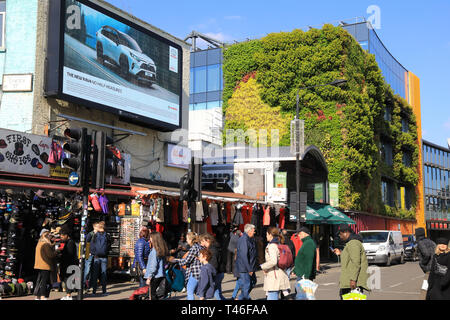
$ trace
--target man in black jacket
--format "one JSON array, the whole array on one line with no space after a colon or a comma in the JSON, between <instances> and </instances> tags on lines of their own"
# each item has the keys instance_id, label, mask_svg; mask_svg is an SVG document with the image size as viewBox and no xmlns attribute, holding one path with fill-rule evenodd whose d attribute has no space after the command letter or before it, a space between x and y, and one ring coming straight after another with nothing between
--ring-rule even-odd
<instances>
[{"instance_id":1,"label":"man in black jacket","mask_svg":"<svg viewBox=\"0 0 450 320\"><path fill-rule=\"evenodd\" d=\"M69 289L69 285L68 285L67 281L70 275L67 269L71 266L78 266L79 262L77 252L77 247L74 241L70 236L70 231L68 228L62 227L59 233L61 237L61 241L63 242L64 246L61 252L60 261L60 276L65 285L66 289L66 296L60 300L72 300L71 293L77 291L73 289Z\"/></svg>"},{"instance_id":2,"label":"man in black jacket","mask_svg":"<svg viewBox=\"0 0 450 320\"><path fill-rule=\"evenodd\" d=\"M93 257L92 264L92 284L93 294L96 295L97 286L97 282L99 275L100 270L100 283L101 281L103 295L106 295L107 275L106 276L107 269L108 253L110 249L111 243L110 235L106 233L105 229L105 225L104 221L100 221L97 225L97 229L94 229L94 233L89 233L86 237L86 242L90 242L90 253Z\"/></svg>"},{"instance_id":3,"label":"man in black jacket","mask_svg":"<svg viewBox=\"0 0 450 320\"><path fill-rule=\"evenodd\" d=\"M244 234L239 238L237 246L236 263L235 267L237 272L239 276L238 280L241 291L241 295L239 296L239 300L251 300L249 295L256 283L256 277L255 273L256 269L257 256L256 245L254 240L255 230L255 226L251 224L246 224L244 227Z\"/></svg>"},{"instance_id":4,"label":"man in black jacket","mask_svg":"<svg viewBox=\"0 0 450 320\"><path fill-rule=\"evenodd\" d=\"M418 244L417 249L419 260L419 264L424 273L424 281L422 286L421 295L421 300L425 300L427 291L429 274L430 274L432 259L435 251L436 245L432 240L425 238L425 232L424 228L417 228L415 231L416 239Z\"/></svg>"}]
</instances>

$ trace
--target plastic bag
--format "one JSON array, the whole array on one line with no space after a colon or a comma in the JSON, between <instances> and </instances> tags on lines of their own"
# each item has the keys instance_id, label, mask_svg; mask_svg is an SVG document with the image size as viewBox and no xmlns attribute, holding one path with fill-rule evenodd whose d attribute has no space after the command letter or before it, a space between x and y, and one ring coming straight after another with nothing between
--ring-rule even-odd
<instances>
[{"instance_id":1,"label":"plastic bag","mask_svg":"<svg viewBox=\"0 0 450 320\"><path fill-rule=\"evenodd\" d=\"M302 278L301 280L297 281L296 285L295 286L297 292L296 299L297 300L316 300L315 296L315 292L318 286L319 285L310 280Z\"/></svg>"},{"instance_id":2,"label":"plastic bag","mask_svg":"<svg viewBox=\"0 0 450 320\"><path fill-rule=\"evenodd\" d=\"M351 291L351 292L342 296L343 300L367 300L367 296L361 293L361 292L358 288Z\"/></svg>"}]
</instances>

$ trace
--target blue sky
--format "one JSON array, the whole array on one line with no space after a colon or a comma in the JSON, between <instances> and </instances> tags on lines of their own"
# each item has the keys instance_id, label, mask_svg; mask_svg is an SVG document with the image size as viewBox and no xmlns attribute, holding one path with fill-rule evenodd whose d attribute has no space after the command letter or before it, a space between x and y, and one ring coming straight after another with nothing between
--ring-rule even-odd
<instances>
[{"instance_id":1,"label":"blue sky","mask_svg":"<svg viewBox=\"0 0 450 320\"><path fill-rule=\"evenodd\" d=\"M340 1L326 0L307 1L301 0L280 0L276 1L258 0L229 0L225 1L211 0L183 0L161 1L137 0L106 0L112 4L161 29L175 36L184 39L193 29L227 42L258 38L272 32L287 31L308 26L319 26L324 23L363 17L369 20L374 11L367 12L369 6L376 5L380 10L380 29L375 30L387 48L402 65L420 78L421 86L421 105L423 138L439 145L447 146L447 138L450 138L450 28L448 24L450 20L450 0L412 0L408 1L402 0L344 0Z\"/></svg>"}]
</instances>

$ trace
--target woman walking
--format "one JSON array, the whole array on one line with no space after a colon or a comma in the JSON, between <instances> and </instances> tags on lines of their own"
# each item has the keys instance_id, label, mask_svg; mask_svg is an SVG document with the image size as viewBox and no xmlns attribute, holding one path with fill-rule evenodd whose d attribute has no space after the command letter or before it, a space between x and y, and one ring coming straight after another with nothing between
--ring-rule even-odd
<instances>
[{"instance_id":1,"label":"woman walking","mask_svg":"<svg viewBox=\"0 0 450 320\"><path fill-rule=\"evenodd\" d=\"M146 268L150 251L149 238L149 231L147 227L142 227L139 234L139 238L137 242L134 249L135 256L132 267L136 269L136 275L139 280L139 287L144 287L145 285L144 275L146 274Z\"/></svg>"},{"instance_id":2,"label":"woman walking","mask_svg":"<svg viewBox=\"0 0 450 320\"><path fill-rule=\"evenodd\" d=\"M432 259L431 269L430 274L428 281L428 285L429 285L426 298L429 300L450 300L450 250L448 246L449 240L445 238L438 238L436 244L436 248L435 253Z\"/></svg>"},{"instance_id":3,"label":"woman walking","mask_svg":"<svg viewBox=\"0 0 450 320\"><path fill-rule=\"evenodd\" d=\"M150 294L151 300L158 300L157 296L156 291L161 282L165 276L164 273L164 266L166 261L166 257L169 252L168 247L162 236L159 232L152 232L150 235L150 247L151 247L145 274L146 284L150 286Z\"/></svg>"},{"instance_id":4,"label":"woman walking","mask_svg":"<svg viewBox=\"0 0 450 320\"><path fill-rule=\"evenodd\" d=\"M290 285L289 280L286 274L282 269L278 268L278 262L280 254L278 248L278 244L280 244L282 235L280 233L278 228L274 227L269 227L267 231L266 236L268 244L265 250L265 260L266 262L261 265L261 269L263 270L264 274L264 290L267 294L267 300L279 300L279 292L290 289Z\"/></svg>"},{"instance_id":5,"label":"woman walking","mask_svg":"<svg viewBox=\"0 0 450 320\"><path fill-rule=\"evenodd\" d=\"M55 250L50 231L46 229L42 229L40 234L40 238L36 247L35 256L35 264L34 268L38 270L38 276L35 287L34 294L36 296L36 300L48 300L50 293L52 283L51 278L52 278L52 274L55 270L55 261L57 254Z\"/></svg>"},{"instance_id":6,"label":"woman walking","mask_svg":"<svg viewBox=\"0 0 450 320\"><path fill-rule=\"evenodd\" d=\"M200 250L205 248L199 243L199 239L197 233L193 232L189 232L186 237L186 239L190 247L191 247L187 253L186 257L181 259L176 259L173 257L169 257L169 262L177 262L181 267L186 266L186 273L185 282L187 293L187 300L195 300L194 294L195 294L197 288L200 275L201 263L198 259L198 257Z\"/></svg>"}]
</instances>

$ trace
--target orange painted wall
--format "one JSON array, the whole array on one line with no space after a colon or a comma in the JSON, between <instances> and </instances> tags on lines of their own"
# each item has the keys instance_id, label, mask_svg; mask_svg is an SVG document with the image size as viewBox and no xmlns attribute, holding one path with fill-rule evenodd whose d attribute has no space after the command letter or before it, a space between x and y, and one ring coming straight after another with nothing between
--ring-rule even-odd
<instances>
[{"instance_id":1,"label":"orange painted wall","mask_svg":"<svg viewBox=\"0 0 450 320\"><path fill-rule=\"evenodd\" d=\"M416 187L417 204L416 207L416 217L417 223L416 227L422 227L426 229L425 213L424 206L424 193L423 170L422 137L421 115L420 92L420 79L415 75L411 72L408 72L408 84L409 82L408 102L411 106L415 115L417 124L417 129L418 139L417 143L419 147L419 156L418 167L419 181Z\"/></svg>"}]
</instances>

